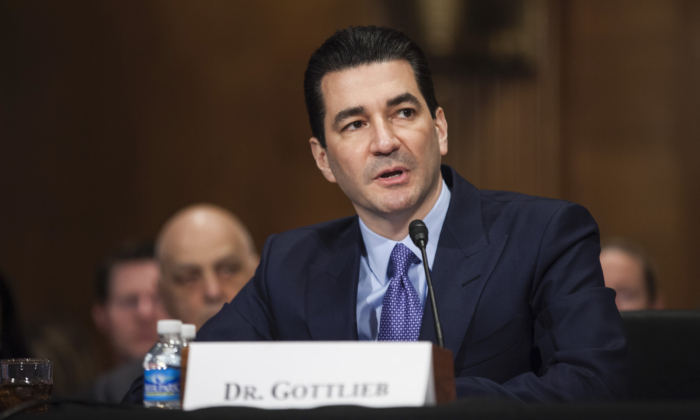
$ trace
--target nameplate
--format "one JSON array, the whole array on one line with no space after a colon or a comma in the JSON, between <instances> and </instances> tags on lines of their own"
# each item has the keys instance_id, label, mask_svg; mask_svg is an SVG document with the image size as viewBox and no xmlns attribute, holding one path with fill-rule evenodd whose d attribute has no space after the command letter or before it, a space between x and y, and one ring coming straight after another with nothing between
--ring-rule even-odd
<instances>
[{"instance_id":1,"label":"nameplate","mask_svg":"<svg viewBox=\"0 0 700 420\"><path fill-rule=\"evenodd\" d=\"M435 404L432 343L426 342L197 342L190 345L187 363L186 381L183 409L190 410L218 406L244 406L270 409L307 408L335 405L356 405L372 407L419 406Z\"/></svg>"}]
</instances>

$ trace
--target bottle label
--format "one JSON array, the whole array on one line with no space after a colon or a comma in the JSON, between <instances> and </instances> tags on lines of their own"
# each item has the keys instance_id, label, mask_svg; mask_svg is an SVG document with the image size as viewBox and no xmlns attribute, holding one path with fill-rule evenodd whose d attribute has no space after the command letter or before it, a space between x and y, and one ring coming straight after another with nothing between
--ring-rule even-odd
<instances>
[{"instance_id":1,"label":"bottle label","mask_svg":"<svg viewBox=\"0 0 700 420\"><path fill-rule=\"evenodd\" d=\"M180 401L180 368L168 368L161 370L148 370L144 372L144 401Z\"/></svg>"}]
</instances>

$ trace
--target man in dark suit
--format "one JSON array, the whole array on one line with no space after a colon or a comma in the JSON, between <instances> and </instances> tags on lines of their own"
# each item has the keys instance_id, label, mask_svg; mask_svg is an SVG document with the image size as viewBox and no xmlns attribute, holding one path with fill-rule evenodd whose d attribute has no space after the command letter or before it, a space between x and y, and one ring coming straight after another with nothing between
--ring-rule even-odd
<instances>
[{"instance_id":1,"label":"man in dark suit","mask_svg":"<svg viewBox=\"0 0 700 420\"><path fill-rule=\"evenodd\" d=\"M432 312L420 280L420 254L407 236L410 221L423 218L430 227L433 250L429 259L446 345L453 352L458 396L500 396L530 401L610 399L624 395L627 369L624 336L612 289L605 289L599 261L599 237L596 223L583 207L570 203L510 193L480 191L440 162L447 149L447 123L442 109L437 105L424 56L413 42L393 29L351 28L336 33L311 57L305 80L306 99L314 137L309 141L318 167L329 181L339 183L359 215L275 235L267 241L256 275L231 304L225 306L198 334L198 340L381 340L383 335L435 341ZM392 289L393 275L399 268L386 259L387 242L391 248L403 246L416 254L402 293ZM423 319L413 331L409 331L411 301L417 295ZM384 318L390 293L406 302L388 321ZM401 323L397 334L388 322Z\"/></svg>"},{"instance_id":2,"label":"man in dark suit","mask_svg":"<svg viewBox=\"0 0 700 420\"><path fill-rule=\"evenodd\" d=\"M419 252L408 236L409 222L423 218L430 231L427 254L447 348L453 352L458 397L493 396L532 401L609 400L625 394L627 367L624 336L612 289L605 289L598 257L600 252L597 225L585 208L571 203L509 193L480 191L440 162L447 151L447 121L435 98L428 66L418 46L399 32L387 28L359 27L338 31L312 55L305 77L306 101L312 128L311 149L320 171L331 182L338 183L357 211L357 215L279 234L267 239L256 274L239 294L198 331L198 341L305 340L436 340L430 303L426 304L426 284Z\"/></svg>"}]
</instances>

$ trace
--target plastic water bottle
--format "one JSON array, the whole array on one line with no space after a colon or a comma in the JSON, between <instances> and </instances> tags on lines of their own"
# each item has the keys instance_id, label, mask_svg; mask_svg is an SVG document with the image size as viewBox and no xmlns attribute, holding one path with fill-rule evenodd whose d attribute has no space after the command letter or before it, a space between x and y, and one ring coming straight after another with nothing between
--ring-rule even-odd
<instances>
[{"instance_id":1,"label":"plastic water bottle","mask_svg":"<svg viewBox=\"0 0 700 420\"><path fill-rule=\"evenodd\" d=\"M182 346L183 348L188 346L190 342L194 340L196 336L196 326L193 324L182 324L181 333Z\"/></svg>"},{"instance_id":2,"label":"plastic water bottle","mask_svg":"<svg viewBox=\"0 0 700 420\"><path fill-rule=\"evenodd\" d=\"M181 352L181 320L159 320L158 325L159 340L145 357L143 365L144 369L144 406L166 409L180 409L180 374Z\"/></svg>"}]
</instances>

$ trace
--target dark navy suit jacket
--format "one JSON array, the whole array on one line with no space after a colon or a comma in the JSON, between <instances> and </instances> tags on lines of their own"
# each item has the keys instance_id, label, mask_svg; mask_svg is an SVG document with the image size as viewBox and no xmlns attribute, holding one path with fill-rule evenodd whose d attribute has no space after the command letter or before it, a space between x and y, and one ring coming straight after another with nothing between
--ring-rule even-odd
<instances>
[{"instance_id":1,"label":"dark navy suit jacket","mask_svg":"<svg viewBox=\"0 0 700 420\"><path fill-rule=\"evenodd\" d=\"M614 300L616 292L605 287L599 260L599 235L596 223L586 209L573 203L506 192L480 191L458 175L452 168L443 165L442 174L453 195L439 239L437 252L431 272L446 346L453 352L458 397L493 396L532 401L607 400L624 396L627 385L628 366L623 328ZM266 242L256 274L235 299L204 325L197 335L197 341L319 340L357 340L356 305L360 261L363 245L358 219L354 216L274 235ZM427 300L419 339L436 342L432 308Z\"/></svg>"}]
</instances>

